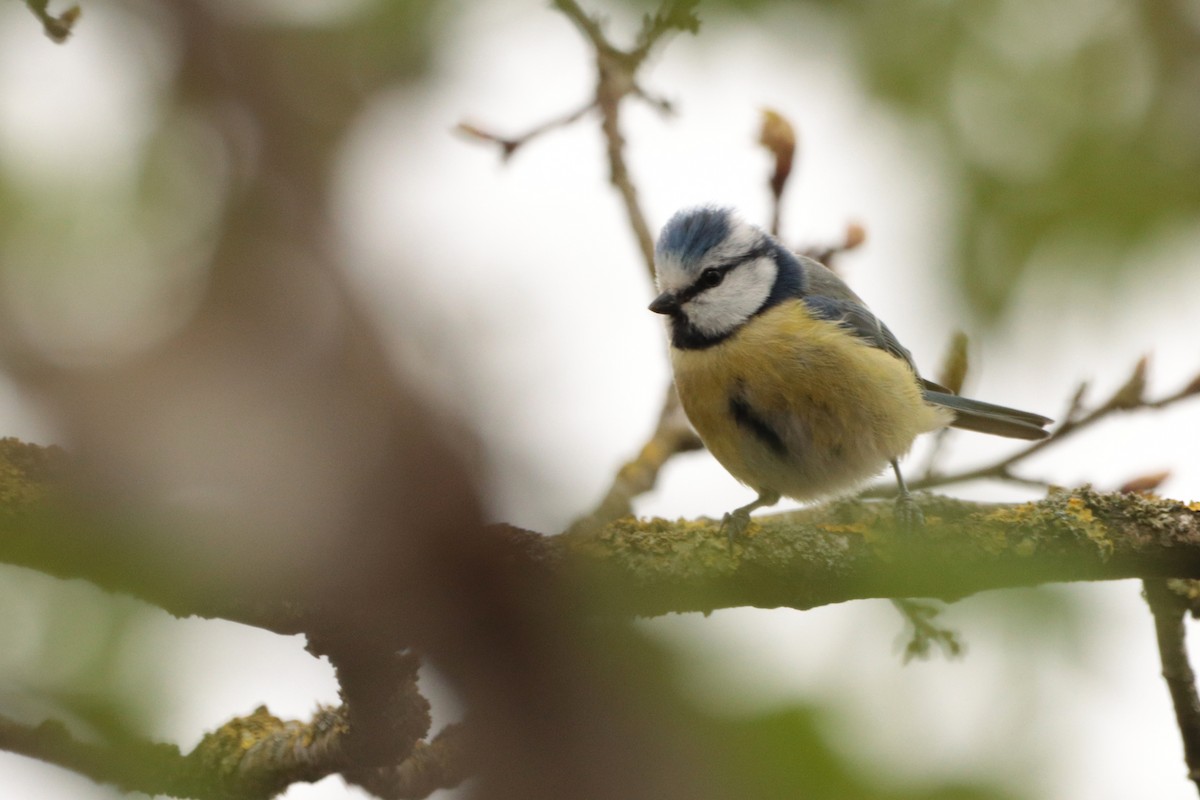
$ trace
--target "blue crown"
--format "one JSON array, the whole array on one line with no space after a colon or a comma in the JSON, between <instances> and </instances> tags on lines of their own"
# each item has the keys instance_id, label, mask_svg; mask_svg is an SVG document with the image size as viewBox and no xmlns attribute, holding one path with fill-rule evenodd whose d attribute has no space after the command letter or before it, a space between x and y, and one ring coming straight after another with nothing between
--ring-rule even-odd
<instances>
[{"instance_id":1,"label":"blue crown","mask_svg":"<svg viewBox=\"0 0 1200 800\"><path fill-rule=\"evenodd\" d=\"M660 233L656 247L656 256L661 257L673 257L686 266L696 264L710 250L722 242L729 234L732 223L733 213L730 209L706 206L680 210L669 220Z\"/></svg>"}]
</instances>

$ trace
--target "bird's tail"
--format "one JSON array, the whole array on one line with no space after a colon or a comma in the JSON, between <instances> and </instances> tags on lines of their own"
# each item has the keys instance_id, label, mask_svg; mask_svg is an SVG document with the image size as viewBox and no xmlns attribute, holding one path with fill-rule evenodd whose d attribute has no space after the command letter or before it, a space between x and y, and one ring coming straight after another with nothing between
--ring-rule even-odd
<instances>
[{"instance_id":1,"label":"bird's tail","mask_svg":"<svg viewBox=\"0 0 1200 800\"><path fill-rule=\"evenodd\" d=\"M1035 440L1044 438L1050 434L1044 427L1054 421L1044 416L966 398L944 391L939 387L926 386L922 391L926 401L952 410L955 415L952 427L1017 439Z\"/></svg>"}]
</instances>

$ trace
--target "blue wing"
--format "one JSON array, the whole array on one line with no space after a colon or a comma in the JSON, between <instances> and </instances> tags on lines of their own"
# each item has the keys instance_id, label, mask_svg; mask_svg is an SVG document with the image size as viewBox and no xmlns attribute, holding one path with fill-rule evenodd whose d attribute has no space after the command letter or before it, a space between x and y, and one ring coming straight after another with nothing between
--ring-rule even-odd
<instances>
[{"instance_id":1,"label":"blue wing","mask_svg":"<svg viewBox=\"0 0 1200 800\"><path fill-rule=\"evenodd\" d=\"M816 262L805 260L803 266L806 276L806 291L798 296L814 317L839 324L867 344L887 352L904 361L910 368L921 386L925 401L953 410L955 414L954 427L1013 438L1036 440L1048 436L1045 426L1053 421L1044 416L961 397L934 382L921 378L909 351L901 345L894 335L836 275Z\"/></svg>"},{"instance_id":2,"label":"blue wing","mask_svg":"<svg viewBox=\"0 0 1200 800\"><path fill-rule=\"evenodd\" d=\"M916 376L917 370L910 352L902 346L888 327L863 305L850 299L838 299L821 295L806 295L801 298L810 312L815 317L837 323L868 344L883 350L905 361Z\"/></svg>"}]
</instances>

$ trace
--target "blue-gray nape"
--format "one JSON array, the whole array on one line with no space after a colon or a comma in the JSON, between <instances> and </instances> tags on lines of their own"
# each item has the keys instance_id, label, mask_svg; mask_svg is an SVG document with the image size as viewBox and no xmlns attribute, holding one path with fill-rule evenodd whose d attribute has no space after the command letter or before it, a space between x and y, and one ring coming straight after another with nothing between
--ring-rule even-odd
<instances>
[{"instance_id":1,"label":"blue-gray nape","mask_svg":"<svg viewBox=\"0 0 1200 800\"><path fill-rule=\"evenodd\" d=\"M661 257L668 256L675 257L683 266L695 266L708 251L722 242L730 234L732 213L728 208L701 207L677 212L662 229L656 247L656 254Z\"/></svg>"}]
</instances>

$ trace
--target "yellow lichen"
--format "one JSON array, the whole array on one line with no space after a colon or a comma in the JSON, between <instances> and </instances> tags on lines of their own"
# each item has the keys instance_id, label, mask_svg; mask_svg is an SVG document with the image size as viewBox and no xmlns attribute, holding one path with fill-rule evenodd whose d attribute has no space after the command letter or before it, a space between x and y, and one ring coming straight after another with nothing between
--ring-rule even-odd
<instances>
[{"instance_id":1,"label":"yellow lichen","mask_svg":"<svg viewBox=\"0 0 1200 800\"><path fill-rule=\"evenodd\" d=\"M1067 509L1080 524L1081 528L1075 528L1085 535L1099 547L1102 556L1106 558L1114 552L1115 546L1108 534L1106 526L1097 519L1083 499L1077 496L1073 496L1066 502Z\"/></svg>"},{"instance_id":2,"label":"yellow lichen","mask_svg":"<svg viewBox=\"0 0 1200 800\"><path fill-rule=\"evenodd\" d=\"M865 535L869 532L866 525L861 523L840 524L838 523L820 523L814 526L822 532L838 534L848 534Z\"/></svg>"}]
</instances>

